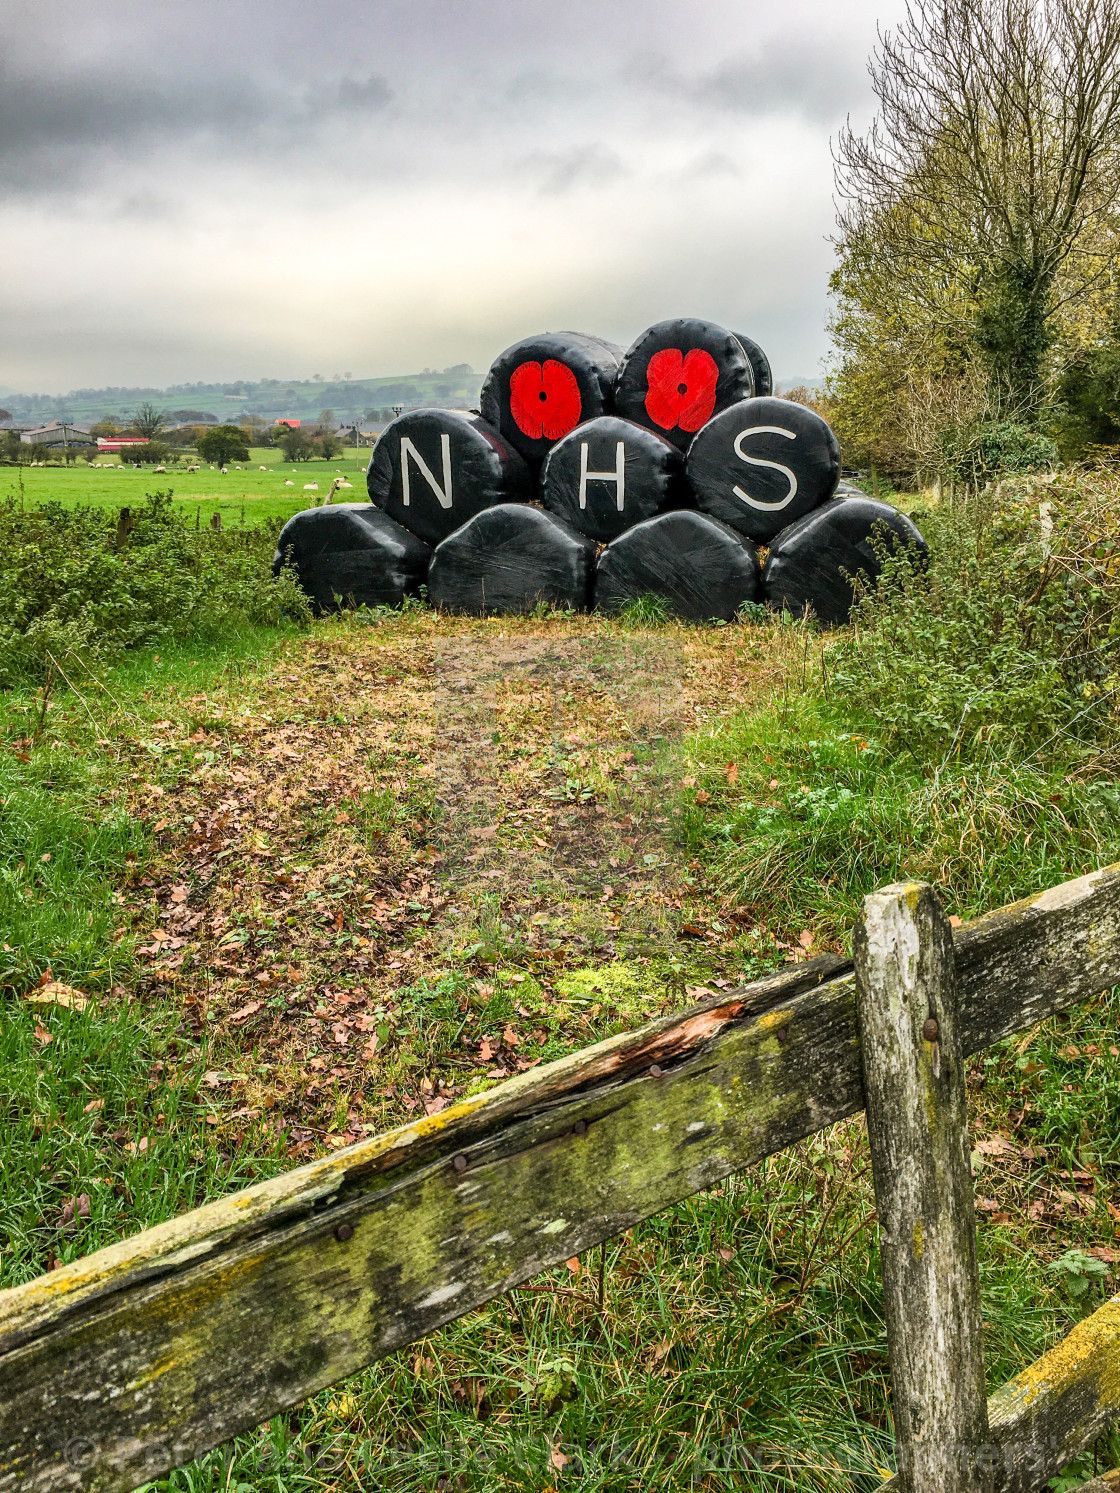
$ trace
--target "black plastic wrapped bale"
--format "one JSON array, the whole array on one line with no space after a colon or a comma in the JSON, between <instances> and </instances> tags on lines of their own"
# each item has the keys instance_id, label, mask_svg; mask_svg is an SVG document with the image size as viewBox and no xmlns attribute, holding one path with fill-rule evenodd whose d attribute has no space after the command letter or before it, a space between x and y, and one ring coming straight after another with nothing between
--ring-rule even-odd
<instances>
[{"instance_id":1,"label":"black plastic wrapped bale","mask_svg":"<svg viewBox=\"0 0 1120 1493\"><path fill-rule=\"evenodd\" d=\"M600 553L595 579L595 606L603 611L616 611L630 601L651 593L663 599L672 613L688 620L734 619L741 605L761 599L759 555L753 544L728 527L701 513L679 510L636 524Z\"/></svg>"},{"instance_id":2,"label":"black plastic wrapped bale","mask_svg":"<svg viewBox=\"0 0 1120 1493\"><path fill-rule=\"evenodd\" d=\"M478 514L440 544L434 552L428 574L428 593L433 605L451 612L478 615L489 613L528 613L540 604L583 611L588 610L596 544L552 514L535 507L511 504L495 507Z\"/></svg>"},{"instance_id":3,"label":"black plastic wrapped bale","mask_svg":"<svg viewBox=\"0 0 1120 1493\"><path fill-rule=\"evenodd\" d=\"M773 380L771 366L767 356L759 344L743 333L735 333L751 365L754 385L754 396L759 397L767 397L773 394Z\"/></svg>"},{"instance_id":4,"label":"black plastic wrapped bale","mask_svg":"<svg viewBox=\"0 0 1120 1493\"><path fill-rule=\"evenodd\" d=\"M353 503L311 509L295 514L280 532L272 570L277 576L284 565L294 565L302 589L309 595L316 613L338 610L340 596L344 605L399 605L406 595L416 595L424 582L432 553L431 548L373 504Z\"/></svg>"},{"instance_id":5,"label":"black plastic wrapped bale","mask_svg":"<svg viewBox=\"0 0 1120 1493\"><path fill-rule=\"evenodd\" d=\"M680 318L658 323L641 334L623 357L615 388L615 407L618 414L661 434L683 450L712 416L753 394L754 385L750 362L736 335L703 319Z\"/></svg>"},{"instance_id":6,"label":"black plastic wrapped bale","mask_svg":"<svg viewBox=\"0 0 1120 1493\"><path fill-rule=\"evenodd\" d=\"M481 510L503 503L531 500L535 496L533 479L524 461L494 427L477 415L458 410L424 409L407 412L388 425L377 443L366 475L369 499L426 542L436 545Z\"/></svg>"},{"instance_id":7,"label":"black plastic wrapped bale","mask_svg":"<svg viewBox=\"0 0 1120 1493\"><path fill-rule=\"evenodd\" d=\"M821 417L804 405L778 398L755 398L740 403L719 414L698 434L687 454L687 475L698 507L757 542L767 543L781 530L831 498L840 474L840 448L833 431Z\"/></svg>"},{"instance_id":8,"label":"black plastic wrapped bale","mask_svg":"<svg viewBox=\"0 0 1120 1493\"><path fill-rule=\"evenodd\" d=\"M552 445L583 422L613 410L613 389L618 366L618 350L598 337L571 332L543 333L520 341L503 351L492 365L482 386L480 407L483 417L495 426L535 471L539 469Z\"/></svg>"},{"instance_id":9,"label":"black plastic wrapped bale","mask_svg":"<svg viewBox=\"0 0 1120 1493\"><path fill-rule=\"evenodd\" d=\"M577 427L554 446L547 457L540 479L540 498L545 508L595 540L608 543L634 524L681 503L687 496L683 457L675 445L650 430L616 416L602 416Z\"/></svg>"},{"instance_id":10,"label":"black plastic wrapped bale","mask_svg":"<svg viewBox=\"0 0 1120 1493\"><path fill-rule=\"evenodd\" d=\"M763 575L763 589L767 605L801 616L808 607L821 623L836 624L847 622L853 601L853 576L860 574L873 585L882 571L880 551L889 553L899 545L912 545L924 559L929 550L916 524L888 504L863 496L846 496L833 499L781 532L770 549Z\"/></svg>"}]
</instances>

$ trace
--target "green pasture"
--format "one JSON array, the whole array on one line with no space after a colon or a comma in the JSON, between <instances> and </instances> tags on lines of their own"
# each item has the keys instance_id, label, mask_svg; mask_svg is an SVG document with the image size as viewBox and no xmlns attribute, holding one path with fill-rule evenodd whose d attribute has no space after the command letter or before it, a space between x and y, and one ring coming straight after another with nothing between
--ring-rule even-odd
<instances>
[{"instance_id":1,"label":"green pasture","mask_svg":"<svg viewBox=\"0 0 1120 1493\"><path fill-rule=\"evenodd\" d=\"M353 489L337 492L335 501L363 501L364 474L370 450L347 448L338 458L293 464L284 461L281 451L273 448L252 448L250 461L230 466L225 474L208 463L199 463L199 471L189 472L187 463L168 463L166 472L157 472L153 466L135 467L121 464L116 457L105 457L95 467L86 464L0 467L0 502L10 499L32 505L55 501L71 508L86 505L109 509L141 505L146 492L171 489L175 504L197 509L202 523L207 523L215 510L221 512L224 524L285 518L323 499L335 476L353 482ZM307 483L318 483L318 491L304 491Z\"/></svg>"}]
</instances>

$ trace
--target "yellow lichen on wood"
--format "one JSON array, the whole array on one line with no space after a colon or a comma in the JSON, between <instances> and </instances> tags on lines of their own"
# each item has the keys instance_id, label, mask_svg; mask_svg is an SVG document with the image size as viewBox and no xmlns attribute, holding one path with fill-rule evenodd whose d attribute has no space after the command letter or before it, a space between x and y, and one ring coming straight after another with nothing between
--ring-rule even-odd
<instances>
[{"instance_id":1,"label":"yellow lichen on wood","mask_svg":"<svg viewBox=\"0 0 1120 1493\"><path fill-rule=\"evenodd\" d=\"M1098 1406L1120 1413L1120 1299L1119 1295L1106 1303L1090 1316L1075 1326L1061 1342L998 1390L992 1401L999 1401L1001 1417L1021 1407L1030 1408L1042 1397L1051 1398L1086 1380L1093 1385Z\"/></svg>"}]
</instances>

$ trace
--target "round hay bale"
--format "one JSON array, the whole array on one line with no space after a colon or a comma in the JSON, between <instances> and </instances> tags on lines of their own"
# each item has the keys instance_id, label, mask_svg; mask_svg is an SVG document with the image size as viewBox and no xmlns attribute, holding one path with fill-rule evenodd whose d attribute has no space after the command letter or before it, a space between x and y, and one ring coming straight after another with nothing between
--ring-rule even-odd
<instances>
[{"instance_id":1,"label":"round hay bale","mask_svg":"<svg viewBox=\"0 0 1120 1493\"><path fill-rule=\"evenodd\" d=\"M378 441L367 472L368 497L397 521L428 543L435 545L480 511L497 504L532 499L533 480L523 460L492 425L470 412L438 409L407 411L387 426Z\"/></svg>"},{"instance_id":2,"label":"round hay bale","mask_svg":"<svg viewBox=\"0 0 1120 1493\"><path fill-rule=\"evenodd\" d=\"M687 453L687 475L698 507L756 541L765 544L789 524L826 502L835 490L840 470L840 447L829 425L808 407L780 398L754 398L735 405L715 417L698 435Z\"/></svg>"},{"instance_id":3,"label":"round hay bale","mask_svg":"<svg viewBox=\"0 0 1120 1493\"><path fill-rule=\"evenodd\" d=\"M928 552L926 542L913 521L886 503L860 495L836 497L781 532L772 544L763 574L763 591L768 606L800 616L808 607L821 623L840 624L848 620L854 597L853 576L860 575L865 583L874 586L882 570L882 555L906 544L914 547L923 558Z\"/></svg>"},{"instance_id":4,"label":"round hay bale","mask_svg":"<svg viewBox=\"0 0 1120 1493\"><path fill-rule=\"evenodd\" d=\"M754 396L759 397L767 397L773 394L773 379L771 367L767 356L759 344L745 334L735 333L751 366L754 384Z\"/></svg>"},{"instance_id":5,"label":"round hay bale","mask_svg":"<svg viewBox=\"0 0 1120 1493\"><path fill-rule=\"evenodd\" d=\"M713 323L693 318L678 318L657 323L642 333L623 357L615 387L615 408L620 415L665 436L683 451L709 419L732 404L750 397L754 389L750 362L736 335Z\"/></svg>"},{"instance_id":6,"label":"round hay bale","mask_svg":"<svg viewBox=\"0 0 1120 1493\"><path fill-rule=\"evenodd\" d=\"M617 416L606 415L582 424L558 442L549 452L540 478L540 497L544 507L596 541L609 542L631 526L681 502L687 494L681 451L660 435Z\"/></svg>"},{"instance_id":7,"label":"round hay bale","mask_svg":"<svg viewBox=\"0 0 1120 1493\"><path fill-rule=\"evenodd\" d=\"M353 503L310 509L296 514L286 523L278 538L272 571L277 576L285 565L294 567L301 587L310 598L315 614L338 610L340 606L400 605L405 595L416 595L425 580L431 555L430 547L374 505Z\"/></svg>"},{"instance_id":8,"label":"round hay bale","mask_svg":"<svg viewBox=\"0 0 1120 1493\"><path fill-rule=\"evenodd\" d=\"M511 504L490 508L476 515L435 549L428 574L428 593L433 605L450 612L477 615L500 613L525 614L542 604L583 611L588 609L596 545L552 514L531 506Z\"/></svg>"},{"instance_id":9,"label":"round hay bale","mask_svg":"<svg viewBox=\"0 0 1120 1493\"><path fill-rule=\"evenodd\" d=\"M482 386L480 405L482 414L522 456L533 470L539 469L552 445L581 423L612 411L614 382L618 366L618 350L600 338L572 332L546 333L526 338L505 349L493 363Z\"/></svg>"},{"instance_id":10,"label":"round hay bale","mask_svg":"<svg viewBox=\"0 0 1120 1493\"><path fill-rule=\"evenodd\" d=\"M617 611L629 602L650 594L660 597L674 615L693 621L734 620L742 604L760 599L760 566L756 546L735 531L704 514L686 510L667 513L635 525L604 549L599 558L595 579L595 606L605 611Z\"/></svg>"}]
</instances>

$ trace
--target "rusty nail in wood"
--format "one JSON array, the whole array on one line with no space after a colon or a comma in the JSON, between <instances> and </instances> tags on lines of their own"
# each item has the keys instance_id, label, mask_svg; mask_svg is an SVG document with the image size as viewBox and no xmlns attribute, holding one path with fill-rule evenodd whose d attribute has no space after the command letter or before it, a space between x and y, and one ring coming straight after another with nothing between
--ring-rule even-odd
<instances>
[{"instance_id":1,"label":"rusty nail in wood","mask_svg":"<svg viewBox=\"0 0 1120 1493\"><path fill-rule=\"evenodd\" d=\"M579 1136L585 1135L588 1127L586 1121L580 1119L575 1122L573 1127L574 1133Z\"/></svg>"},{"instance_id":2,"label":"rusty nail in wood","mask_svg":"<svg viewBox=\"0 0 1120 1493\"><path fill-rule=\"evenodd\" d=\"M340 1223L334 1231L335 1238L340 1242L346 1242L353 1236L354 1230L352 1225L348 1223Z\"/></svg>"},{"instance_id":3,"label":"rusty nail in wood","mask_svg":"<svg viewBox=\"0 0 1120 1493\"><path fill-rule=\"evenodd\" d=\"M923 1038L928 1042L936 1042L939 1037L939 1028L937 1020L931 1017L927 1019L923 1026L922 1031Z\"/></svg>"},{"instance_id":4,"label":"rusty nail in wood","mask_svg":"<svg viewBox=\"0 0 1120 1493\"><path fill-rule=\"evenodd\" d=\"M467 1168L468 1164L466 1156L460 1153L453 1158L453 1166L456 1172L463 1173Z\"/></svg>"},{"instance_id":5,"label":"rusty nail in wood","mask_svg":"<svg viewBox=\"0 0 1120 1493\"><path fill-rule=\"evenodd\" d=\"M656 1064L652 1064L649 1070L650 1076L657 1078L662 1077L662 1070L660 1066Z\"/></svg>"}]
</instances>

